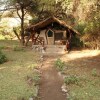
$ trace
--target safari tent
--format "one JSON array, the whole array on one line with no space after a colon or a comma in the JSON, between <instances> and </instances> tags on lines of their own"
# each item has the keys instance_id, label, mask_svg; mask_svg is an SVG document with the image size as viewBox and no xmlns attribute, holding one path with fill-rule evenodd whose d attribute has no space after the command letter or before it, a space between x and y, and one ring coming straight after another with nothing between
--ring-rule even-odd
<instances>
[{"instance_id":1,"label":"safari tent","mask_svg":"<svg viewBox=\"0 0 100 100\"><path fill-rule=\"evenodd\" d=\"M27 30L31 32L32 36L33 44L38 44L40 40L41 42L42 40L45 45L57 45L55 44L60 45L64 45L67 39L71 39L71 37L76 35L80 35L81 34L70 26L68 25L63 21L58 19L59 18L53 17L49 17L51 18L48 18L34 25L29 26L27 29Z\"/></svg>"}]
</instances>

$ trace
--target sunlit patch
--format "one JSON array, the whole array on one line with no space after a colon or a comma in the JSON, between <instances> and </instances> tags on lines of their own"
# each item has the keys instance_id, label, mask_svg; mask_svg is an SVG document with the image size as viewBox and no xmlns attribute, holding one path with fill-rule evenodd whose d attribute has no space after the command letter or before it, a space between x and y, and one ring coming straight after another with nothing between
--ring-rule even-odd
<instances>
[{"instance_id":1,"label":"sunlit patch","mask_svg":"<svg viewBox=\"0 0 100 100\"><path fill-rule=\"evenodd\" d=\"M0 67L0 70L7 68L5 67Z\"/></svg>"},{"instance_id":2,"label":"sunlit patch","mask_svg":"<svg viewBox=\"0 0 100 100\"><path fill-rule=\"evenodd\" d=\"M65 56L61 58L64 60L65 60L67 59L65 58L70 58L66 60L70 61L68 60L72 60L80 58L91 57L96 56L100 54L100 50L83 50L81 51L73 51L68 54L64 55Z\"/></svg>"}]
</instances>

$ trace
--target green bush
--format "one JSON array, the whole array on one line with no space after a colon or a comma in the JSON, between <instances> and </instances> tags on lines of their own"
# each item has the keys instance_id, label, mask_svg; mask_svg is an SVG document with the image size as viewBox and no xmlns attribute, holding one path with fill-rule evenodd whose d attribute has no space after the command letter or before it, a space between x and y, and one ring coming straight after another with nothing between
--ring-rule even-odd
<instances>
[{"instance_id":1,"label":"green bush","mask_svg":"<svg viewBox=\"0 0 100 100\"><path fill-rule=\"evenodd\" d=\"M39 84L40 78L40 77L39 73L37 73L35 72L33 76L33 81L34 79L35 84Z\"/></svg>"},{"instance_id":2,"label":"green bush","mask_svg":"<svg viewBox=\"0 0 100 100\"><path fill-rule=\"evenodd\" d=\"M3 46L0 46L0 50L5 49L7 47Z\"/></svg>"},{"instance_id":3,"label":"green bush","mask_svg":"<svg viewBox=\"0 0 100 100\"><path fill-rule=\"evenodd\" d=\"M63 71L64 67L65 67L65 63L62 61L60 60L62 59L58 59L55 61L55 65L56 67L59 71Z\"/></svg>"},{"instance_id":4,"label":"green bush","mask_svg":"<svg viewBox=\"0 0 100 100\"><path fill-rule=\"evenodd\" d=\"M73 36L75 37L72 37L71 46L74 47L83 47L83 41L81 41L77 36Z\"/></svg>"},{"instance_id":5,"label":"green bush","mask_svg":"<svg viewBox=\"0 0 100 100\"><path fill-rule=\"evenodd\" d=\"M100 49L100 40L99 42L100 38L99 32L100 28L100 17L98 20L96 19L97 20L93 19L92 21L92 19L89 21L88 21L86 26L84 30L84 34L85 33L82 37L82 39L84 42L84 46L92 49Z\"/></svg>"},{"instance_id":6,"label":"green bush","mask_svg":"<svg viewBox=\"0 0 100 100\"><path fill-rule=\"evenodd\" d=\"M79 33L84 34L84 29L86 28L86 24L88 24L84 21L80 21L76 24L75 29L79 31L77 32L81 32Z\"/></svg>"},{"instance_id":7,"label":"green bush","mask_svg":"<svg viewBox=\"0 0 100 100\"><path fill-rule=\"evenodd\" d=\"M7 59L5 55L0 51L0 64L1 64L7 61Z\"/></svg>"},{"instance_id":8,"label":"green bush","mask_svg":"<svg viewBox=\"0 0 100 100\"><path fill-rule=\"evenodd\" d=\"M65 83L68 85L71 84L78 84L79 80L79 78L74 75L72 75L68 77L65 77L64 82Z\"/></svg>"},{"instance_id":9,"label":"green bush","mask_svg":"<svg viewBox=\"0 0 100 100\"><path fill-rule=\"evenodd\" d=\"M92 76L96 77L97 75L97 70L94 68L91 73L92 73Z\"/></svg>"}]
</instances>

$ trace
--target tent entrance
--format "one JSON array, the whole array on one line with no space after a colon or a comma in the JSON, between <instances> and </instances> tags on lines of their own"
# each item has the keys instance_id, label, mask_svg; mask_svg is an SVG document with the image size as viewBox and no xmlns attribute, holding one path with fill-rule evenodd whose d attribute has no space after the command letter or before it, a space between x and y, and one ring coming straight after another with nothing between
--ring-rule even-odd
<instances>
[{"instance_id":1,"label":"tent entrance","mask_svg":"<svg viewBox=\"0 0 100 100\"><path fill-rule=\"evenodd\" d=\"M64 43L66 40L66 33L64 32L59 32L54 34L54 39L55 45L62 45L66 43Z\"/></svg>"},{"instance_id":2,"label":"tent entrance","mask_svg":"<svg viewBox=\"0 0 100 100\"><path fill-rule=\"evenodd\" d=\"M54 45L54 33L50 28L47 32L47 35L48 45Z\"/></svg>"}]
</instances>

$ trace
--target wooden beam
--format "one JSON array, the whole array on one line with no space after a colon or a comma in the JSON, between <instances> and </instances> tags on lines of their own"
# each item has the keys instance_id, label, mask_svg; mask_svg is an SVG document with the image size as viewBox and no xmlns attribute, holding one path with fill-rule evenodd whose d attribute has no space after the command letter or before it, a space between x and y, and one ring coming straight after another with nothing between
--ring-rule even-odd
<instances>
[{"instance_id":1,"label":"wooden beam","mask_svg":"<svg viewBox=\"0 0 100 100\"><path fill-rule=\"evenodd\" d=\"M34 44L35 44L40 34L40 30L38 33L38 35L35 39Z\"/></svg>"}]
</instances>

